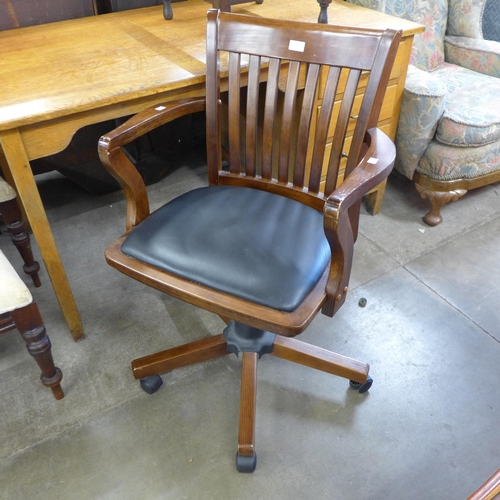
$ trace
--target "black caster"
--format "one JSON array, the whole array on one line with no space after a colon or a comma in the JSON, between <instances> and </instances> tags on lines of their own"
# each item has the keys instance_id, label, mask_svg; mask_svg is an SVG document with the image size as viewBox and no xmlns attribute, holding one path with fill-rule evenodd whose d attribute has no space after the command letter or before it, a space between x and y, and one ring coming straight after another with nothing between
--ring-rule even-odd
<instances>
[{"instance_id":1,"label":"black caster","mask_svg":"<svg viewBox=\"0 0 500 500\"><path fill-rule=\"evenodd\" d=\"M257 456L255 452L252 456L240 456L238 453L236 456L236 466L238 471L244 473L252 473L255 471L257 463Z\"/></svg>"},{"instance_id":2,"label":"black caster","mask_svg":"<svg viewBox=\"0 0 500 500\"><path fill-rule=\"evenodd\" d=\"M372 385L374 380L370 377L368 377L366 381L363 383L361 383L351 380L349 382L351 388L358 391L360 393L364 393L368 391Z\"/></svg>"},{"instance_id":3,"label":"black caster","mask_svg":"<svg viewBox=\"0 0 500 500\"><path fill-rule=\"evenodd\" d=\"M156 374L151 376L140 379L140 386L145 392L149 394L153 394L158 391L158 389L162 386L163 382L159 375Z\"/></svg>"}]
</instances>

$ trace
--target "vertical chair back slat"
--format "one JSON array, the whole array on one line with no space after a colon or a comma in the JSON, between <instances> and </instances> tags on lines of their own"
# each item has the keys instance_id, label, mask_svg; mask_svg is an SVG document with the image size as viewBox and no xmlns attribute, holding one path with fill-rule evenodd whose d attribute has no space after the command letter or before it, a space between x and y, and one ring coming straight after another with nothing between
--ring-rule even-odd
<instances>
[{"instance_id":1,"label":"vertical chair back slat","mask_svg":"<svg viewBox=\"0 0 500 500\"><path fill-rule=\"evenodd\" d=\"M316 126L316 132L314 142L309 182L309 190L314 193L319 193L321 175L325 153L325 148L327 141L327 137L330 125L333 108L337 90L341 69L337 67L331 67L329 70L321 107Z\"/></svg>"},{"instance_id":2,"label":"vertical chair back slat","mask_svg":"<svg viewBox=\"0 0 500 500\"><path fill-rule=\"evenodd\" d=\"M286 85L286 89L283 101L283 109L281 119L280 147L279 152L278 177L278 182L284 183L288 182L290 162L293 128L296 110L297 93L300 71L300 62L294 61L290 61L288 69L288 75Z\"/></svg>"},{"instance_id":3,"label":"vertical chair back slat","mask_svg":"<svg viewBox=\"0 0 500 500\"><path fill-rule=\"evenodd\" d=\"M229 153L230 157L230 170L232 174L239 174L240 170L240 114L238 110L240 109L240 79L241 81L240 73L241 55L233 52L229 54L229 65L228 116Z\"/></svg>"},{"instance_id":4,"label":"vertical chair back slat","mask_svg":"<svg viewBox=\"0 0 500 500\"><path fill-rule=\"evenodd\" d=\"M264 111L264 115L262 139L262 178L265 180L270 180L272 176L272 167L274 151L274 136L276 120L278 98L279 92L279 81L281 62L279 59L274 58L269 61Z\"/></svg>"},{"instance_id":5,"label":"vertical chair back slat","mask_svg":"<svg viewBox=\"0 0 500 500\"><path fill-rule=\"evenodd\" d=\"M351 119L355 120L359 120L359 116L352 117L352 110L361 74L360 70L350 70L346 86L343 93L343 97L339 112L333 137L331 150L328 167L328 172L326 180L325 191L327 195L334 191L338 185L340 163L344 153L344 146L347 130Z\"/></svg>"},{"instance_id":6,"label":"vertical chair back slat","mask_svg":"<svg viewBox=\"0 0 500 500\"><path fill-rule=\"evenodd\" d=\"M256 176L257 143L257 136L259 109L253 104L259 102L259 93L260 71L261 58L253 55L250 57L247 89L246 120L245 150L246 154L246 174L250 176Z\"/></svg>"},{"instance_id":7,"label":"vertical chair back slat","mask_svg":"<svg viewBox=\"0 0 500 500\"><path fill-rule=\"evenodd\" d=\"M308 68L307 77L304 89L304 95L299 123L297 133L297 143L294 170L293 185L298 188L303 188L305 184L305 180L307 153L308 149L309 133L311 126L311 122L313 115L320 72L320 65L314 64L310 64Z\"/></svg>"}]
</instances>

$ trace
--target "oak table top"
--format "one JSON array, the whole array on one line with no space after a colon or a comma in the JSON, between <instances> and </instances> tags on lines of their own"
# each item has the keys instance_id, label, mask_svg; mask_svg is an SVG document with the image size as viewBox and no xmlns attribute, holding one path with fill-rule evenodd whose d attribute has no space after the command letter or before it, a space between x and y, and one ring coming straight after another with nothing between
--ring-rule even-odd
<instances>
[{"instance_id":1,"label":"oak table top","mask_svg":"<svg viewBox=\"0 0 500 500\"><path fill-rule=\"evenodd\" d=\"M165 22L161 6L133 10L0 32L0 164L6 178L16 189L33 232L70 330L75 341L83 337L83 327L28 161L61 151L68 145L77 130L86 125L132 114L158 102L204 94L205 68L205 19L210 4L202 0L189 0L174 4L174 19ZM330 23L349 26L402 29L407 36L423 31L420 25L343 2L334 0L328 10ZM317 0L265 0L262 5L251 2L233 6L233 12L266 17L316 22L319 12Z\"/></svg>"}]
</instances>

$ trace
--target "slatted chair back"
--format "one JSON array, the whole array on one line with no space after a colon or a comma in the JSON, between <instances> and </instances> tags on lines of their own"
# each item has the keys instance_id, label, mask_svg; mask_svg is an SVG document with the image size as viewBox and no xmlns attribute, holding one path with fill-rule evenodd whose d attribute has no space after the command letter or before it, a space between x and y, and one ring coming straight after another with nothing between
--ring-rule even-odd
<instances>
[{"instance_id":1,"label":"slatted chair back","mask_svg":"<svg viewBox=\"0 0 500 500\"><path fill-rule=\"evenodd\" d=\"M325 198L336 189L342 180L345 166L345 178L353 170L362 154L366 131L376 125L400 37L392 31L366 30L320 25L313 31L307 31L303 23L283 23L279 20L263 19L257 20L244 16L231 16L213 11L208 16L207 41L207 143L210 184L245 185L289 196L322 211ZM228 72L227 107L221 100L220 76ZM229 169L221 168L223 157L221 142L227 142ZM354 99L364 91L364 96L359 111L353 117ZM343 156L345 140L349 135L351 143L346 165ZM327 137L331 137L334 126L332 147L327 147ZM222 140L227 128L227 141ZM323 101L318 108L318 98Z\"/></svg>"}]
</instances>

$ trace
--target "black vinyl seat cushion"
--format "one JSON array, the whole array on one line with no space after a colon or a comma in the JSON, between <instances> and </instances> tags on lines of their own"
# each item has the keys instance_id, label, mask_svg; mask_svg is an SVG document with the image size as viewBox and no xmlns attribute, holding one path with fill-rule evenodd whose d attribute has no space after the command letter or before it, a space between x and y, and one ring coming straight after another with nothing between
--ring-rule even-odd
<instances>
[{"instance_id":1,"label":"black vinyl seat cushion","mask_svg":"<svg viewBox=\"0 0 500 500\"><path fill-rule=\"evenodd\" d=\"M290 312L297 308L318 281L330 260L331 252L323 230L323 217L321 213L296 201L274 194L249 188L226 186L212 186L193 190L171 201L156 211L134 229L124 242L121 249L124 254L176 275L238 297L279 310Z\"/></svg>"}]
</instances>

